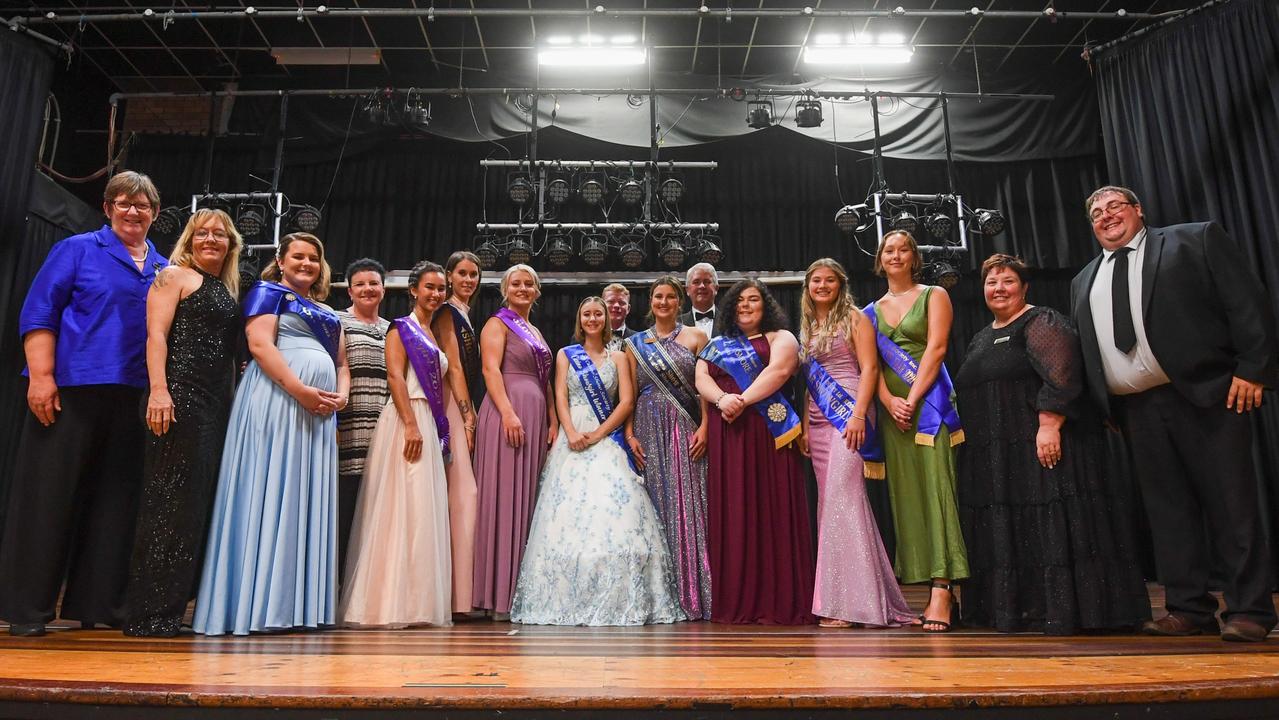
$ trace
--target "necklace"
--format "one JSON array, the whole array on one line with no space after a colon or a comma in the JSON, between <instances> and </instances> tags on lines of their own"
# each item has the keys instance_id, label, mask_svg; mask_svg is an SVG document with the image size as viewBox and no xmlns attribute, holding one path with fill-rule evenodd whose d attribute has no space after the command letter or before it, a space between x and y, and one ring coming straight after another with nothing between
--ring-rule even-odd
<instances>
[{"instance_id":1,"label":"necklace","mask_svg":"<svg viewBox=\"0 0 1279 720\"><path fill-rule=\"evenodd\" d=\"M905 290L899 292L895 292L888 288L887 294L892 297L900 297L909 293L916 289L918 285L912 285L911 287Z\"/></svg>"}]
</instances>

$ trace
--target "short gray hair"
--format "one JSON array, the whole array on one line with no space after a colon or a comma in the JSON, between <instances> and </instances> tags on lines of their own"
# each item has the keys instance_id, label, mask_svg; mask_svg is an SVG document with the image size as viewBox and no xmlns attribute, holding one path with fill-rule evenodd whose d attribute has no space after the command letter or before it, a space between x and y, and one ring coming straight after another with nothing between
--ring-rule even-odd
<instances>
[{"instance_id":1,"label":"short gray hair","mask_svg":"<svg viewBox=\"0 0 1279 720\"><path fill-rule=\"evenodd\" d=\"M715 285L719 286L719 279L718 274L715 268L712 264L705 262L699 262L690 267L686 273L686 285L691 285L692 277L695 272L703 270L709 272Z\"/></svg>"},{"instance_id":2,"label":"short gray hair","mask_svg":"<svg viewBox=\"0 0 1279 720\"><path fill-rule=\"evenodd\" d=\"M1085 202L1085 213L1090 215L1094 202L1101 196L1108 193L1117 193L1123 195L1126 201L1134 205L1140 205L1140 201L1134 191L1126 187L1114 185L1108 185L1099 188L1091 193Z\"/></svg>"}]
</instances>

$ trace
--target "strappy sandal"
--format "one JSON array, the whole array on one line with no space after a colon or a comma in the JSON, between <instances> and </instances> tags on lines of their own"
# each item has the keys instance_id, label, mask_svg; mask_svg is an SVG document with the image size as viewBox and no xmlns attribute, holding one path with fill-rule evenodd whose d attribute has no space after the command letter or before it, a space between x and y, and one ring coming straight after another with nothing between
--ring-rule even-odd
<instances>
[{"instance_id":1,"label":"strappy sandal","mask_svg":"<svg viewBox=\"0 0 1279 720\"><path fill-rule=\"evenodd\" d=\"M945 633L951 631L953 627L958 624L959 610L959 604L954 595L953 584L933 580L930 584L930 588L942 589L947 591L950 595L951 613L951 621L945 621L929 618L923 615L919 616L922 622L921 629L923 633ZM934 626L935 630L928 627Z\"/></svg>"},{"instance_id":2,"label":"strappy sandal","mask_svg":"<svg viewBox=\"0 0 1279 720\"><path fill-rule=\"evenodd\" d=\"M853 622L834 618L821 618L818 624L820 628L831 628L835 629L842 628L850 628L854 626Z\"/></svg>"}]
</instances>

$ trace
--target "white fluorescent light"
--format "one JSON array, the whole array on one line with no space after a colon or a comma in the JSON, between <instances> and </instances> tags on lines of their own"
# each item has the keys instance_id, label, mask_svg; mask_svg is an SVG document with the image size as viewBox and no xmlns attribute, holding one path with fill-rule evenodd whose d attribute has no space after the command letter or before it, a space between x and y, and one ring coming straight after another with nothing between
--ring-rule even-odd
<instances>
[{"instance_id":1,"label":"white fluorescent light","mask_svg":"<svg viewBox=\"0 0 1279 720\"><path fill-rule=\"evenodd\" d=\"M634 48L548 48L538 52L539 65L579 67L585 71L594 67L638 65L645 63L646 55L644 49Z\"/></svg>"},{"instance_id":2,"label":"white fluorescent light","mask_svg":"<svg viewBox=\"0 0 1279 720\"><path fill-rule=\"evenodd\" d=\"M632 35L619 35L611 37L611 43L614 45L633 45L637 40L636 36Z\"/></svg>"},{"instance_id":3,"label":"white fluorescent light","mask_svg":"<svg viewBox=\"0 0 1279 720\"><path fill-rule=\"evenodd\" d=\"M841 37L836 34L829 34L826 33L815 36L814 41L816 45L837 45L841 43Z\"/></svg>"},{"instance_id":4,"label":"white fluorescent light","mask_svg":"<svg viewBox=\"0 0 1279 720\"><path fill-rule=\"evenodd\" d=\"M572 38L568 36L552 36L547 38L547 44L557 46L568 45L573 42Z\"/></svg>"},{"instance_id":5,"label":"white fluorescent light","mask_svg":"<svg viewBox=\"0 0 1279 720\"><path fill-rule=\"evenodd\" d=\"M579 43L583 45L593 45L602 44L606 41L603 36L595 34L586 34L579 36Z\"/></svg>"},{"instance_id":6,"label":"white fluorescent light","mask_svg":"<svg viewBox=\"0 0 1279 720\"><path fill-rule=\"evenodd\" d=\"M867 65L884 64L903 64L909 62L914 50L908 47L877 47L861 45L857 46L831 47L804 47L804 62L811 64Z\"/></svg>"},{"instance_id":7,"label":"white fluorescent light","mask_svg":"<svg viewBox=\"0 0 1279 720\"><path fill-rule=\"evenodd\" d=\"M886 46L900 46L904 44L905 40L903 35L895 33L888 33L879 35L878 44Z\"/></svg>"},{"instance_id":8,"label":"white fluorescent light","mask_svg":"<svg viewBox=\"0 0 1279 720\"><path fill-rule=\"evenodd\" d=\"M272 48L270 52L279 65L379 65L381 61L380 49L371 47L311 47L287 48Z\"/></svg>"}]
</instances>

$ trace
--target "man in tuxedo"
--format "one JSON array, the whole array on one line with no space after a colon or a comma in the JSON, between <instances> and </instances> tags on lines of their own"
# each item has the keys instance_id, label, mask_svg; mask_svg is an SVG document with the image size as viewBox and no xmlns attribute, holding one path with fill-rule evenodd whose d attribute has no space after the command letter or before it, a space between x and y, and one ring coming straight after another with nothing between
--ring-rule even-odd
<instances>
[{"instance_id":1,"label":"man in tuxedo","mask_svg":"<svg viewBox=\"0 0 1279 720\"><path fill-rule=\"evenodd\" d=\"M630 311L629 300L629 290L619 283L611 283L603 288L602 297L607 308L612 331L612 338L609 344L609 350L618 350L622 348L623 341L636 332L625 324Z\"/></svg>"},{"instance_id":2,"label":"man in tuxedo","mask_svg":"<svg viewBox=\"0 0 1279 720\"><path fill-rule=\"evenodd\" d=\"M693 265L686 273L686 290L691 302L691 308L689 312L681 314L680 321L683 325L699 327L709 338L714 337L716 295L719 289L718 276L714 267L708 263L703 262Z\"/></svg>"},{"instance_id":3,"label":"man in tuxedo","mask_svg":"<svg viewBox=\"0 0 1279 720\"><path fill-rule=\"evenodd\" d=\"M1261 641L1277 623L1271 596L1270 552L1261 518L1251 450L1252 434L1249 413L1261 405L1263 387L1275 385L1276 373L1274 323L1264 291L1235 242L1215 223L1191 223L1159 228L1145 226L1142 208L1135 194L1125 187L1105 186L1092 193L1085 204L1102 254L1085 266L1072 282L1072 310L1080 333L1089 394L1125 434L1151 527L1159 576L1165 587L1167 616L1143 624L1144 634L1180 636L1219 631L1226 641ZM1215 621L1217 603L1208 590L1214 555L1224 566L1224 628Z\"/></svg>"}]
</instances>

